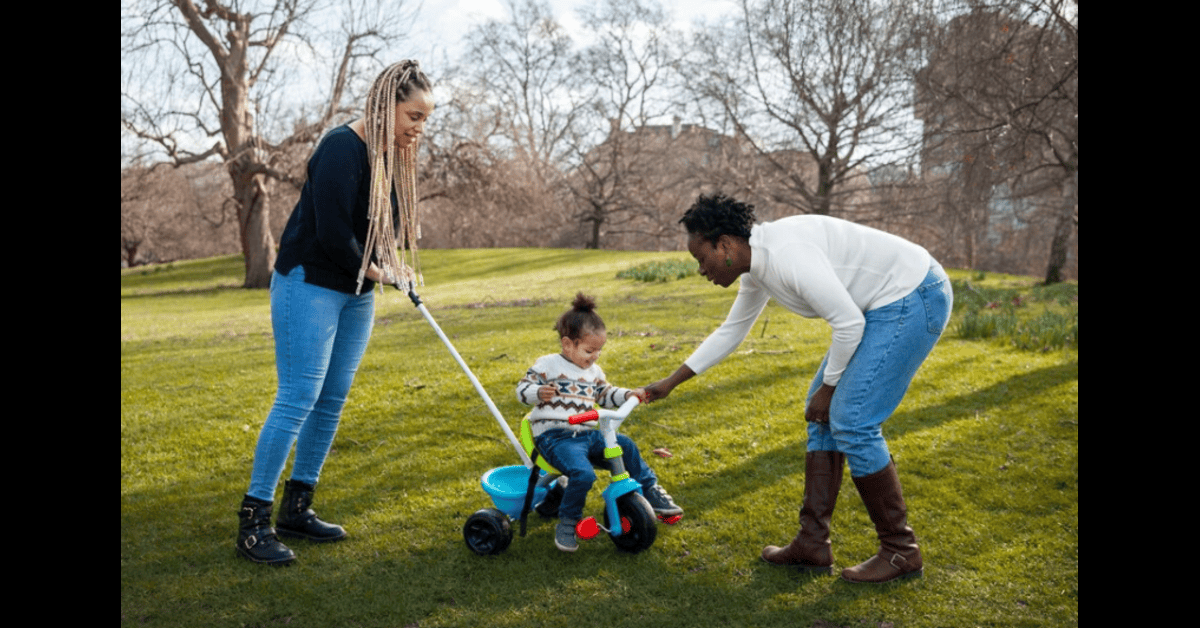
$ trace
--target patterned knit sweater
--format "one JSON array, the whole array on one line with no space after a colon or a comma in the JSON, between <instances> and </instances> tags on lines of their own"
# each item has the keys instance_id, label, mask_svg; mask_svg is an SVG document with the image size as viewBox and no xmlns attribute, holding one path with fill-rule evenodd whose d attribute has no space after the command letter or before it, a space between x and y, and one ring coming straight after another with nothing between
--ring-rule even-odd
<instances>
[{"instance_id":1,"label":"patterned knit sweater","mask_svg":"<svg viewBox=\"0 0 1200 628\"><path fill-rule=\"evenodd\" d=\"M578 431L594 429L586 425L571 426L566 422L569 416L592 410L596 404L606 408L619 408L632 393L631 389L617 387L607 383L602 369L596 364L587 369L582 369L560 354L552 354L540 357L516 386L516 396L523 404L535 406L529 415L532 432L535 437L550 429L563 428ZM555 386L557 394L548 402L541 402L538 398L538 388L547 384Z\"/></svg>"}]
</instances>

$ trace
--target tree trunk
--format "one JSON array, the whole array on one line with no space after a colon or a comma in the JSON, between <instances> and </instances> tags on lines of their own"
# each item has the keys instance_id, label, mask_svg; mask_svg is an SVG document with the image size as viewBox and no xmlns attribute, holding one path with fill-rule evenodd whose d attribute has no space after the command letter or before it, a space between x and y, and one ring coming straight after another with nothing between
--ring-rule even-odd
<instances>
[{"instance_id":1,"label":"tree trunk","mask_svg":"<svg viewBox=\"0 0 1200 628\"><path fill-rule=\"evenodd\" d=\"M235 171L231 173L238 203L239 223L245 269L244 288L268 288L276 257L276 247L270 227L270 208L264 174L244 176Z\"/></svg>"},{"instance_id":2,"label":"tree trunk","mask_svg":"<svg viewBox=\"0 0 1200 628\"><path fill-rule=\"evenodd\" d=\"M967 268L972 271L976 270L976 232L973 224L966 229L966 254Z\"/></svg>"},{"instance_id":3,"label":"tree trunk","mask_svg":"<svg viewBox=\"0 0 1200 628\"><path fill-rule=\"evenodd\" d=\"M1062 209L1059 213L1053 238L1051 244L1050 256L1045 279L1045 285L1062 282L1064 278L1064 269L1066 265L1070 241L1074 225L1075 208L1076 206L1074 177L1070 177L1064 185Z\"/></svg>"},{"instance_id":4,"label":"tree trunk","mask_svg":"<svg viewBox=\"0 0 1200 628\"><path fill-rule=\"evenodd\" d=\"M598 219L593 219L592 221L591 238L584 248L591 249L599 249L600 229L602 221Z\"/></svg>"}]
</instances>

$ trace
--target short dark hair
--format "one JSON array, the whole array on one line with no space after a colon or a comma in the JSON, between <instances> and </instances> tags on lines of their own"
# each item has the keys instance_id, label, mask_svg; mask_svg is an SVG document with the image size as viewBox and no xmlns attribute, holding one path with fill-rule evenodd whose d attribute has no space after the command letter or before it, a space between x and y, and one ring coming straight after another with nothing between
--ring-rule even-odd
<instances>
[{"instance_id":1,"label":"short dark hair","mask_svg":"<svg viewBox=\"0 0 1200 628\"><path fill-rule=\"evenodd\" d=\"M719 193L708 195L701 194L680 220L690 234L699 235L715 245L718 238L722 235L729 235L749 239L751 228L755 222L754 205L741 202Z\"/></svg>"}]
</instances>

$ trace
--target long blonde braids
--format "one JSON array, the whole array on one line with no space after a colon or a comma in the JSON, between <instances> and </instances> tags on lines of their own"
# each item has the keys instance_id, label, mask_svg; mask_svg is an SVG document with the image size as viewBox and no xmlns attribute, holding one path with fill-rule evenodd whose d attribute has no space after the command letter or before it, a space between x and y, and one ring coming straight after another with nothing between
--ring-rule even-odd
<instances>
[{"instance_id":1,"label":"long blonde braids","mask_svg":"<svg viewBox=\"0 0 1200 628\"><path fill-rule=\"evenodd\" d=\"M418 139L402 149L395 145L396 103L405 102L418 90L431 90L431 84L415 60L405 60L388 67L376 78L367 97L365 116L366 140L371 167L370 199L368 212L369 222L362 263L358 276L356 294L360 293L366 272L373 258L385 277L396 278L398 287L407 292L417 285L424 285L417 255L417 241L420 237L419 218L416 209L416 174ZM393 215L390 197L394 188L397 197L399 225L393 225ZM403 246L403 253L399 252L398 240Z\"/></svg>"}]
</instances>

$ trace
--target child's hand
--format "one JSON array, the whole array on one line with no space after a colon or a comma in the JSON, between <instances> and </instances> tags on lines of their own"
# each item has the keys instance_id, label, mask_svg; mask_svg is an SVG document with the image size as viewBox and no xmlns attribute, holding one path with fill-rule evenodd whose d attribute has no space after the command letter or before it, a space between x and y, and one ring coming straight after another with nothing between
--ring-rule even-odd
<instances>
[{"instance_id":1,"label":"child's hand","mask_svg":"<svg viewBox=\"0 0 1200 628\"><path fill-rule=\"evenodd\" d=\"M552 385L544 385L538 388L538 400L544 402L550 402L555 395L557 389Z\"/></svg>"},{"instance_id":2,"label":"child's hand","mask_svg":"<svg viewBox=\"0 0 1200 628\"><path fill-rule=\"evenodd\" d=\"M644 388L638 388L631 391L630 395L638 397L640 401L645 402L647 398L646 396L646 392Z\"/></svg>"}]
</instances>

